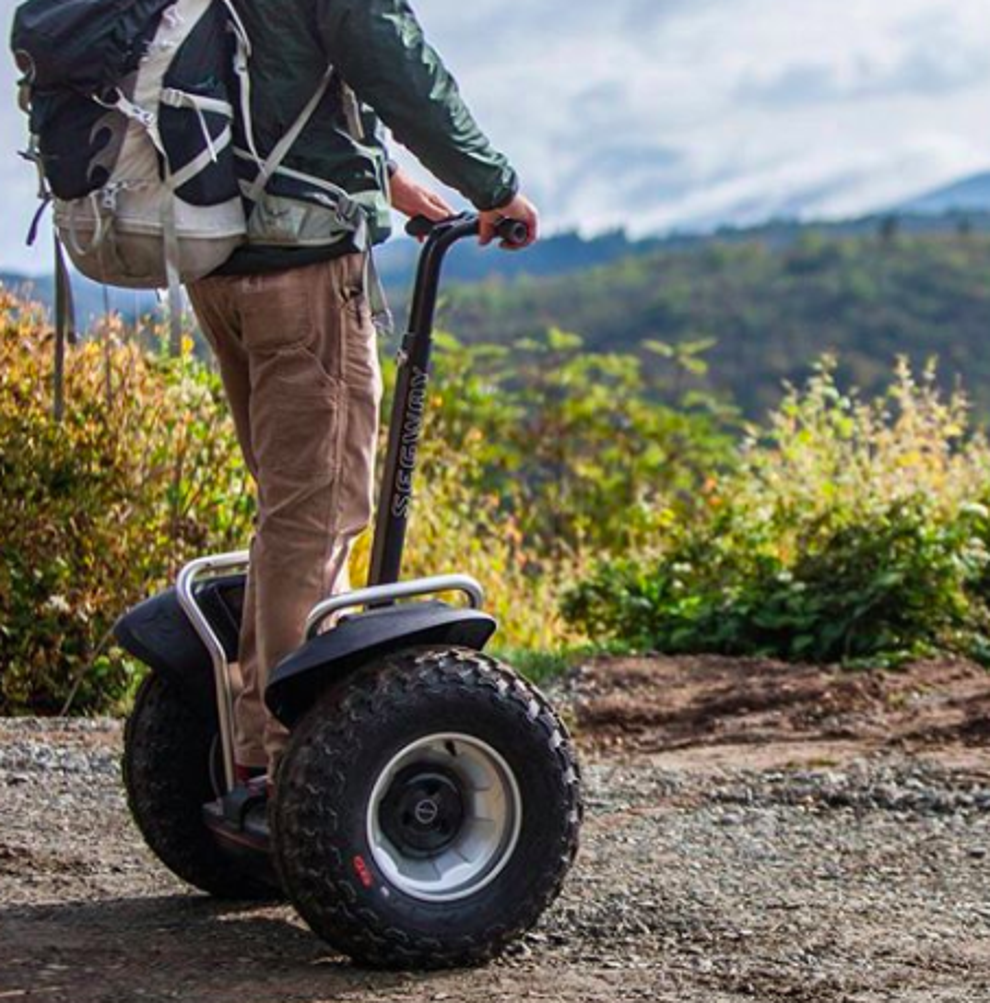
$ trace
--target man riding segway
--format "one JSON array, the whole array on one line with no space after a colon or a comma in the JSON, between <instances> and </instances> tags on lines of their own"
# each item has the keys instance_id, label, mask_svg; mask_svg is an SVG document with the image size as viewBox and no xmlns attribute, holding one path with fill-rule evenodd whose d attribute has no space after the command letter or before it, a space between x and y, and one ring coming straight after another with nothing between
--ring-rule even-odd
<instances>
[{"instance_id":1,"label":"man riding segway","mask_svg":"<svg viewBox=\"0 0 990 1003\"><path fill-rule=\"evenodd\" d=\"M580 773L567 730L542 693L483 650L496 630L477 581L460 573L406 581L400 575L417 449L422 432L437 293L445 254L463 238L521 248L537 239L537 210L518 193L517 176L481 133L404 0L26 0L15 17L14 40L35 135L30 151L54 197L56 231L79 270L112 285L176 289L184 280L221 370L246 462L258 485L258 524L250 552L200 557L183 568L174 587L130 610L114 628L119 643L151 669L139 688L125 734L124 779L133 816L151 849L177 876L214 896L249 899L283 891L316 934L362 963L388 967L445 967L483 962L530 928L554 899L575 856L581 817ZM368 587L351 592L346 569L353 542L369 523L381 392L370 249L388 234L391 205L410 216L423 244L407 334L402 344ZM443 200L390 166L379 136L378 115L436 176L460 190L481 212L455 218Z\"/></svg>"},{"instance_id":2,"label":"man riding segway","mask_svg":"<svg viewBox=\"0 0 990 1003\"><path fill-rule=\"evenodd\" d=\"M389 203L404 215L438 220L454 214L442 198L417 184L387 158L376 116L442 181L461 192L481 211L483 244L491 240L501 217L524 222L531 242L537 239L538 213L519 193L516 173L480 132L438 54L429 46L406 0L233 0L251 43L250 117L256 151L264 160L321 84L328 63L335 69L330 86L282 161L282 166L337 185L358 201L368 220L366 233L342 230L306 247L266 233L250 239L217 273L188 287L196 313L218 359L246 461L259 486L259 510L240 641L240 664L244 685L235 703L235 749L239 781L260 770L274 777L286 732L265 710L262 696L272 668L302 643L307 614L318 601L348 588L347 565L352 543L369 524L381 383L367 265L370 246L388 236Z\"/></svg>"}]
</instances>

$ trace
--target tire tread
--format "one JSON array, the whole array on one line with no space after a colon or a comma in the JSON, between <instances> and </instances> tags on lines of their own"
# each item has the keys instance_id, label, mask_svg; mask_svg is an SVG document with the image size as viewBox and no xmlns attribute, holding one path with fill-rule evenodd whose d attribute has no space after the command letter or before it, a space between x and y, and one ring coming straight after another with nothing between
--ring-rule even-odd
<instances>
[{"instance_id":1,"label":"tire tread","mask_svg":"<svg viewBox=\"0 0 990 1003\"><path fill-rule=\"evenodd\" d=\"M557 897L577 851L582 809L579 768L567 729L543 695L506 666L479 652L455 649L416 649L393 655L365 669L326 696L315 712L310 713L294 736L281 766L272 817L276 866L288 895L303 918L320 936L355 959L372 967L433 969L470 966L487 962L530 928ZM510 925L496 924L476 936L445 942L437 938L413 935L394 926L368 903L333 841L340 819L322 810L318 798L298 796L314 763L320 763L327 785L339 789L344 786L349 755L361 745L362 733L384 705L394 706L415 697L449 695L452 687L487 692L490 700L504 712L521 717L544 732L545 768L559 785L558 793L567 815L556 846L556 867L548 867L532 884L525 899L516 906ZM312 890L326 885L326 876L318 873L331 860L333 894L314 894Z\"/></svg>"},{"instance_id":2,"label":"tire tread","mask_svg":"<svg viewBox=\"0 0 990 1003\"><path fill-rule=\"evenodd\" d=\"M170 871L185 882L217 898L232 900L270 899L277 894L270 885L250 874L245 866L223 852L201 819L200 808L214 795L209 779L209 762L214 730L186 704L173 684L160 675L151 674L142 683L126 725L122 771L129 809L149 848Z\"/></svg>"}]
</instances>

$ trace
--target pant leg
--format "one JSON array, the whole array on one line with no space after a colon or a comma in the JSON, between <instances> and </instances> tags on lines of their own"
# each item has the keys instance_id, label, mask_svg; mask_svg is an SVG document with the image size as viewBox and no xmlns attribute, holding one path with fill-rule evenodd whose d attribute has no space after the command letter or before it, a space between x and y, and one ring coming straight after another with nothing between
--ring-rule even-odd
<instances>
[{"instance_id":1,"label":"pant leg","mask_svg":"<svg viewBox=\"0 0 990 1003\"><path fill-rule=\"evenodd\" d=\"M347 564L354 541L368 525L372 510L373 467L381 397L381 380L374 327L364 293L363 257L352 255L305 268L244 278L237 290L250 375L250 435L258 470L259 522L252 552L257 611L258 698L274 666L303 643L306 617L318 601L347 588ZM263 744L274 770L286 742L285 730L268 717Z\"/></svg>"},{"instance_id":2,"label":"pant leg","mask_svg":"<svg viewBox=\"0 0 990 1003\"><path fill-rule=\"evenodd\" d=\"M188 290L197 318L217 360L241 449L250 474L257 482L258 468L251 437L250 416L251 395L249 357L243 342L237 287L240 280L230 277L213 277L190 284ZM234 699L234 758L239 765L255 768L267 767L268 759L263 743L268 716L264 706L257 640L257 575L252 561L248 574L241 621L238 660L241 682Z\"/></svg>"},{"instance_id":3,"label":"pant leg","mask_svg":"<svg viewBox=\"0 0 990 1003\"><path fill-rule=\"evenodd\" d=\"M243 344L235 280L225 277L215 277L188 284L187 290L202 331L210 345L219 367L239 443L249 472L257 478L257 466L250 431L250 377L248 353Z\"/></svg>"}]
</instances>

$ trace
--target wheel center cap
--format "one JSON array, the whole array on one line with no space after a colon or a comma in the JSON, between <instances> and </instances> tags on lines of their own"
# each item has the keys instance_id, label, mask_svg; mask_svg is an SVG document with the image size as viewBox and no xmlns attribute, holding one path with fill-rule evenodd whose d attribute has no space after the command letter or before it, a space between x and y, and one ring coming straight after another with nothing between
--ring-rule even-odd
<instances>
[{"instance_id":1,"label":"wheel center cap","mask_svg":"<svg viewBox=\"0 0 990 1003\"><path fill-rule=\"evenodd\" d=\"M427 826L431 825L436 821L439 814L439 807L436 802L428 798L419 802L416 806L414 812L416 820L420 825Z\"/></svg>"},{"instance_id":2,"label":"wheel center cap","mask_svg":"<svg viewBox=\"0 0 990 1003\"><path fill-rule=\"evenodd\" d=\"M453 772L432 764L413 764L397 775L379 808L379 817L383 832L400 852L413 857L431 857L443 852L459 835L465 816L466 808L460 782Z\"/></svg>"}]
</instances>

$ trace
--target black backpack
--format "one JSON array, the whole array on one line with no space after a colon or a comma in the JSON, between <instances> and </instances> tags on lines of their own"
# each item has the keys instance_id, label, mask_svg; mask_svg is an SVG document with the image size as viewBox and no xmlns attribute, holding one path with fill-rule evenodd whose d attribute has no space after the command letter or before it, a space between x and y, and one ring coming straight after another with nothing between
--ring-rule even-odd
<instances>
[{"instance_id":1,"label":"black backpack","mask_svg":"<svg viewBox=\"0 0 990 1003\"><path fill-rule=\"evenodd\" d=\"M28 155L38 165L44 198L54 200L57 233L81 273L106 284L136 288L160 288L205 275L220 265L245 238L245 222L233 157L235 21L223 0L29 0L16 10L12 39L30 119L32 140Z\"/></svg>"},{"instance_id":2,"label":"black backpack","mask_svg":"<svg viewBox=\"0 0 990 1003\"><path fill-rule=\"evenodd\" d=\"M251 45L232 0L27 0L16 9L11 44L22 73L22 104L29 113L32 139L26 155L38 165L43 200L54 202L56 235L81 273L104 284L135 288L169 288L174 338L181 313L180 283L211 274L241 243L334 243L346 231L362 247L368 225L363 211L348 194L328 181L282 170L281 164L330 88L334 73L329 65L318 88L280 141L262 157L256 149L251 122L249 68ZM60 245L57 263L60 288L69 288ZM275 177L294 188L290 197L269 182Z\"/></svg>"}]
</instances>

